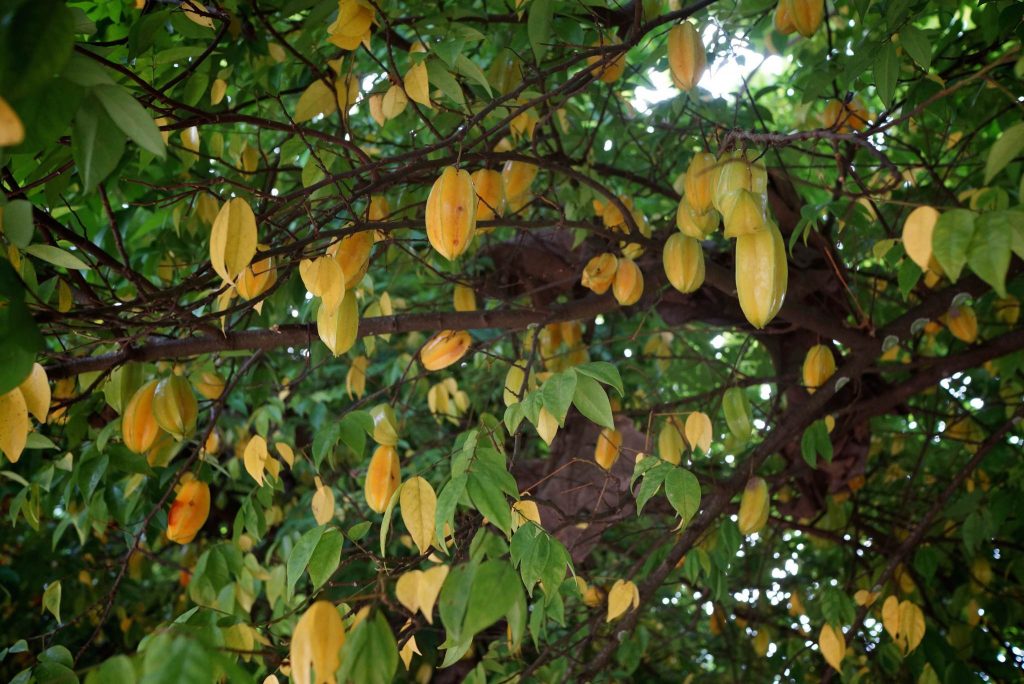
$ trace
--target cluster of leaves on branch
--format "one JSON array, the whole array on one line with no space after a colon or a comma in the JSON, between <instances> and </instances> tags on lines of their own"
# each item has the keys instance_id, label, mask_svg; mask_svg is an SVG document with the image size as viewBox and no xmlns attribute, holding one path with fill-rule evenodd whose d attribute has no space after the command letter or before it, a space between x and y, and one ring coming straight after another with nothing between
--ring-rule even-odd
<instances>
[{"instance_id":1,"label":"cluster of leaves on branch","mask_svg":"<svg viewBox=\"0 0 1024 684\"><path fill-rule=\"evenodd\" d=\"M210 0L7 0L0 4L0 408L0 678L15 682L213 682L914 681L922 683L1019 680L1024 665L1024 462L1024 330L1017 327L1024 288L1024 3L956 0Z\"/></svg>"}]
</instances>

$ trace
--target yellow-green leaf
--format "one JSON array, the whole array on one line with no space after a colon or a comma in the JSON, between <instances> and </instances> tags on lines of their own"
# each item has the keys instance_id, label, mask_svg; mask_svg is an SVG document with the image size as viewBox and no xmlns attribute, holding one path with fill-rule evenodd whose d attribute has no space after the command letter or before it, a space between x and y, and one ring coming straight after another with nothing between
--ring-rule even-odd
<instances>
[{"instance_id":1,"label":"yellow-green leaf","mask_svg":"<svg viewBox=\"0 0 1024 684\"><path fill-rule=\"evenodd\" d=\"M434 525L437 503L436 493L428 482L418 475L409 479L401 488L400 501L402 519L420 553L427 553L434 539Z\"/></svg>"},{"instance_id":2,"label":"yellow-green leaf","mask_svg":"<svg viewBox=\"0 0 1024 684\"><path fill-rule=\"evenodd\" d=\"M841 664L844 657L846 648L845 639L841 629L825 623L819 635L819 647L822 654L828 664L837 671L842 671Z\"/></svg>"},{"instance_id":3,"label":"yellow-green leaf","mask_svg":"<svg viewBox=\"0 0 1024 684\"><path fill-rule=\"evenodd\" d=\"M257 227L254 213L246 199L236 197L226 202L219 211L212 227L210 239L210 259L215 272L225 281L233 283L236 276L248 266L256 252L257 244Z\"/></svg>"}]
</instances>

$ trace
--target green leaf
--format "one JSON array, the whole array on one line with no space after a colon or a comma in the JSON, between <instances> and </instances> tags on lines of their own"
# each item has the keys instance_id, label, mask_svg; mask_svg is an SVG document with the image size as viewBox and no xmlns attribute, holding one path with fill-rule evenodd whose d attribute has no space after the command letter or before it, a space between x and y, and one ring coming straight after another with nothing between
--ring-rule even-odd
<instances>
[{"instance_id":1,"label":"green leaf","mask_svg":"<svg viewBox=\"0 0 1024 684\"><path fill-rule=\"evenodd\" d=\"M933 255L952 282L956 282L967 262L968 252L975 230L975 221L977 216L974 212L963 209L954 209L942 213L935 226L932 241Z\"/></svg>"},{"instance_id":2,"label":"green leaf","mask_svg":"<svg viewBox=\"0 0 1024 684\"><path fill-rule=\"evenodd\" d=\"M342 665L338 675L338 681L371 684L387 684L391 682L397 670L399 658L398 648L392 631L382 613L378 610L373 616L362 621L347 637L340 656Z\"/></svg>"},{"instance_id":3,"label":"green leaf","mask_svg":"<svg viewBox=\"0 0 1024 684\"><path fill-rule=\"evenodd\" d=\"M351 449L356 455L361 458L365 449L367 437L373 433L373 418L367 411L354 411L343 416L338 424L338 428L341 441Z\"/></svg>"},{"instance_id":4,"label":"green leaf","mask_svg":"<svg viewBox=\"0 0 1024 684\"><path fill-rule=\"evenodd\" d=\"M671 470L665 480L665 491L668 501L680 516L685 524L692 519L699 509L701 497L701 490L699 482L695 476L688 470L676 467Z\"/></svg>"},{"instance_id":5,"label":"green leaf","mask_svg":"<svg viewBox=\"0 0 1024 684\"><path fill-rule=\"evenodd\" d=\"M609 400L604 390L598 382L592 378L585 375L579 375L573 398L573 403L584 416L602 427L614 428L614 421Z\"/></svg>"},{"instance_id":6,"label":"green leaf","mask_svg":"<svg viewBox=\"0 0 1024 684\"><path fill-rule=\"evenodd\" d=\"M92 92L103 106L107 113L122 132L144 149L162 159L166 157L166 148L157 125L138 101L125 89L116 85L101 85L93 88Z\"/></svg>"},{"instance_id":7,"label":"green leaf","mask_svg":"<svg viewBox=\"0 0 1024 684\"><path fill-rule=\"evenodd\" d=\"M119 655L111 658L103 663L100 667L90 671L85 680L85 684L136 684L136 675L131 661L126 655Z\"/></svg>"},{"instance_id":8,"label":"green leaf","mask_svg":"<svg viewBox=\"0 0 1024 684\"><path fill-rule=\"evenodd\" d=\"M658 461L654 467L647 469L644 473L640 486L637 490L636 496L637 508L637 516L641 514L642 510L647 502L656 495L668 474L668 469L665 463L659 459L651 459Z\"/></svg>"},{"instance_id":9,"label":"green leaf","mask_svg":"<svg viewBox=\"0 0 1024 684\"><path fill-rule=\"evenodd\" d=\"M461 53L455 60L455 68L460 74L481 85L486 91L489 97L492 95L491 87L485 73L473 61Z\"/></svg>"},{"instance_id":10,"label":"green leaf","mask_svg":"<svg viewBox=\"0 0 1024 684\"><path fill-rule=\"evenodd\" d=\"M906 24L899 32L900 43L910 57L922 67L926 71L929 69L932 55L932 47L924 31L918 29L912 25Z\"/></svg>"},{"instance_id":11,"label":"green leaf","mask_svg":"<svg viewBox=\"0 0 1024 684\"><path fill-rule=\"evenodd\" d=\"M61 248L50 245L38 244L34 244L25 248L25 252L53 265L71 270L90 270L91 267L75 255Z\"/></svg>"},{"instance_id":12,"label":"green leaf","mask_svg":"<svg viewBox=\"0 0 1024 684\"><path fill-rule=\"evenodd\" d=\"M624 386L619 372L616 366L607 362L590 362L573 367L574 371L593 378L615 389L620 396L624 396Z\"/></svg>"},{"instance_id":13,"label":"green leaf","mask_svg":"<svg viewBox=\"0 0 1024 684\"><path fill-rule=\"evenodd\" d=\"M895 47L890 41L880 47L875 59L873 71L876 89L881 100L886 107L891 104L895 91L899 75L900 61Z\"/></svg>"},{"instance_id":14,"label":"green leaf","mask_svg":"<svg viewBox=\"0 0 1024 684\"><path fill-rule=\"evenodd\" d=\"M513 435L525 416L524 407L522 402L515 402L507 407L505 411L503 420L509 433Z\"/></svg>"},{"instance_id":15,"label":"green leaf","mask_svg":"<svg viewBox=\"0 0 1024 684\"><path fill-rule=\"evenodd\" d=\"M357 542L366 536L372 526L372 521L366 520L352 526L346 533L347 538L354 542Z\"/></svg>"},{"instance_id":16,"label":"green leaf","mask_svg":"<svg viewBox=\"0 0 1024 684\"><path fill-rule=\"evenodd\" d=\"M3 232L8 241L17 247L23 249L30 244L34 230L32 215L32 204L26 200L15 200L0 208L0 224L3 228Z\"/></svg>"},{"instance_id":17,"label":"green leaf","mask_svg":"<svg viewBox=\"0 0 1024 684\"><path fill-rule=\"evenodd\" d=\"M1005 280L1009 268L1013 233L1010 223L1014 217L1020 218L1020 213L1008 211L998 211L983 214L975 221L976 228L967 257L967 262L974 273L991 286L1002 297L1006 296Z\"/></svg>"},{"instance_id":18,"label":"green leaf","mask_svg":"<svg viewBox=\"0 0 1024 684\"><path fill-rule=\"evenodd\" d=\"M382 556L386 555L386 542L395 506L398 501L402 488L400 484L396 489L388 503L383 514L379 538L380 540L380 552Z\"/></svg>"},{"instance_id":19,"label":"green leaf","mask_svg":"<svg viewBox=\"0 0 1024 684\"><path fill-rule=\"evenodd\" d=\"M479 512L489 519L490 523L497 527L508 537L510 536L511 524L511 515L510 506L503 491L492 478L482 473L482 469L474 468L469 474L467 489L470 499Z\"/></svg>"},{"instance_id":20,"label":"green leaf","mask_svg":"<svg viewBox=\"0 0 1024 684\"><path fill-rule=\"evenodd\" d=\"M318 526L309 530L298 539L288 556L287 563L287 595L292 596L296 585L299 578L306 569L319 543L327 528L323 526Z\"/></svg>"},{"instance_id":21,"label":"green leaf","mask_svg":"<svg viewBox=\"0 0 1024 684\"><path fill-rule=\"evenodd\" d=\"M553 415L560 425L564 427L566 415L572 403L577 383L577 375L572 372L560 372L552 376L545 381L541 389L541 396L544 407Z\"/></svg>"},{"instance_id":22,"label":"green leaf","mask_svg":"<svg viewBox=\"0 0 1024 684\"><path fill-rule=\"evenodd\" d=\"M326 530L318 542L308 563L308 571L314 588L318 588L326 582L339 566L342 547L344 539L340 531L332 528Z\"/></svg>"},{"instance_id":23,"label":"green leaf","mask_svg":"<svg viewBox=\"0 0 1024 684\"><path fill-rule=\"evenodd\" d=\"M80 175L87 191L91 191L114 170L121 158L125 144L125 136L118 129L94 96L85 97L74 119L72 131L72 153Z\"/></svg>"},{"instance_id":24,"label":"green leaf","mask_svg":"<svg viewBox=\"0 0 1024 684\"><path fill-rule=\"evenodd\" d=\"M1016 124L1005 130L991 147L986 161L985 174L985 183L987 184L1004 168L1019 155L1024 148L1024 122Z\"/></svg>"},{"instance_id":25,"label":"green leaf","mask_svg":"<svg viewBox=\"0 0 1024 684\"><path fill-rule=\"evenodd\" d=\"M522 585L510 563L505 560L490 560L481 564L475 574L470 592L462 631L465 636L475 635L501 619L512 607L515 601L515 591L522 591Z\"/></svg>"},{"instance_id":26,"label":"green leaf","mask_svg":"<svg viewBox=\"0 0 1024 684\"><path fill-rule=\"evenodd\" d=\"M61 621L60 613L62 589L60 580L49 584L43 593L42 602L43 609L51 613L60 625Z\"/></svg>"},{"instance_id":27,"label":"green leaf","mask_svg":"<svg viewBox=\"0 0 1024 684\"><path fill-rule=\"evenodd\" d=\"M16 99L46 85L55 75L59 74L72 52L74 44L74 21L72 13L62 0L34 0L22 4L6 22L6 27L0 28L0 87L6 99Z\"/></svg>"},{"instance_id":28,"label":"green leaf","mask_svg":"<svg viewBox=\"0 0 1024 684\"><path fill-rule=\"evenodd\" d=\"M17 387L30 373L37 351L43 347L43 341L29 310L24 302L24 287L10 263L5 259L0 259L0 301L4 301L5 305L0 307L0 358L4 359L0 366L0 393L5 393Z\"/></svg>"},{"instance_id":29,"label":"green leaf","mask_svg":"<svg viewBox=\"0 0 1024 684\"><path fill-rule=\"evenodd\" d=\"M905 301L909 294L913 289L923 274L922 270L910 258L905 258L901 264L897 276L899 289L902 297Z\"/></svg>"},{"instance_id":30,"label":"green leaf","mask_svg":"<svg viewBox=\"0 0 1024 684\"><path fill-rule=\"evenodd\" d=\"M538 63L541 62L546 52L552 29L553 13L553 5L551 0L533 0L529 6L527 24L527 29L529 40Z\"/></svg>"},{"instance_id":31,"label":"green leaf","mask_svg":"<svg viewBox=\"0 0 1024 684\"><path fill-rule=\"evenodd\" d=\"M442 62L437 59L427 59L427 69L431 87L437 87L449 98L461 107L465 107L465 97L461 86L457 80L445 66Z\"/></svg>"},{"instance_id":32,"label":"green leaf","mask_svg":"<svg viewBox=\"0 0 1024 684\"><path fill-rule=\"evenodd\" d=\"M440 541L446 538L445 529L446 525L452 530L456 529L454 519L457 506L467 487L468 477L465 473L453 477L441 490L438 496L435 518L435 538Z\"/></svg>"}]
</instances>

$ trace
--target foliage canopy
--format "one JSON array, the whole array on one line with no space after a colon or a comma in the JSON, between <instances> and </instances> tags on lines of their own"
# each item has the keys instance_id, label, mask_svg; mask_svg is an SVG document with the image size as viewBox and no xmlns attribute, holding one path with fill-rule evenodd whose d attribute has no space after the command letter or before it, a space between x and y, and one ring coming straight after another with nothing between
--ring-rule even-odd
<instances>
[{"instance_id":1,"label":"foliage canopy","mask_svg":"<svg viewBox=\"0 0 1024 684\"><path fill-rule=\"evenodd\" d=\"M0 8L0 418L2 678L15 682L404 681L1011 681L1024 667L1023 463L1024 332L1018 326L1024 253L1023 4L1009 0L700 0L696 2L324 0L5 1Z\"/></svg>"}]
</instances>

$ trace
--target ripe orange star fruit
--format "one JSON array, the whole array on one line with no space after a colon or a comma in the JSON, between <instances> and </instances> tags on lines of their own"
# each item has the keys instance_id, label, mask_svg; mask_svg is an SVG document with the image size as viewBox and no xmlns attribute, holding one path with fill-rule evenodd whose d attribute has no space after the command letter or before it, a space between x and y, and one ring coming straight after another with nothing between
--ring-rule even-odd
<instances>
[{"instance_id":1,"label":"ripe orange star fruit","mask_svg":"<svg viewBox=\"0 0 1024 684\"><path fill-rule=\"evenodd\" d=\"M762 193L755 193L745 189L740 189L733 192L723 200L723 212L724 234L726 238L736 238L742 235L747 235L764 230L767 224L767 195Z\"/></svg>"},{"instance_id":2,"label":"ripe orange star fruit","mask_svg":"<svg viewBox=\"0 0 1024 684\"><path fill-rule=\"evenodd\" d=\"M267 257L255 261L245 268L240 275L236 284L237 291L242 298L249 300L255 299L269 290L276 282L277 277L274 257ZM257 252L269 249L266 245L258 245ZM257 313L261 313L262 301L256 305Z\"/></svg>"},{"instance_id":3,"label":"ripe orange star fruit","mask_svg":"<svg viewBox=\"0 0 1024 684\"><path fill-rule=\"evenodd\" d=\"M604 253L590 259L584 269L581 281L583 286L598 294L604 294L612 286L618 266L619 261L615 255L610 253Z\"/></svg>"},{"instance_id":4,"label":"ripe orange star fruit","mask_svg":"<svg viewBox=\"0 0 1024 684\"><path fill-rule=\"evenodd\" d=\"M716 165L718 172L714 182L714 189L712 195L712 205L725 217L732 208L731 203L738 196L733 194L740 190L747 190L757 196L765 196L767 191L767 169L761 160L752 160L753 152L737 151L723 155Z\"/></svg>"},{"instance_id":5,"label":"ripe orange star fruit","mask_svg":"<svg viewBox=\"0 0 1024 684\"><path fill-rule=\"evenodd\" d=\"M25 136L25 131L24 126L20 118L11 106L0 96L0 147L12 147L22 143Z\"/></svg>"},{"instance_id":6,"label":"ripe orange star fruit","mask_svg":"<svg viewBox=\"0 0 1024 684\"><path fill-rule=\"evenodd\" d=\"M762 329L774 318L783 305L788 283L788 267L783 239L777 227L770 221L767 230L740 236L736 241L735 275L738 298L745 317L755 328Z\"/></svg>"},{"instance_id":7,"label":"ripe orange star fruit","mask_svg":"<svg viewBox=\"0 0 1024 684\"><path fill-rule=\"evenodd\" d=\"M763 478L753 477L747 482L742 495L738 515L738 526L742 535L749 535L759 532L767 522L770 509L770 498L767 483Z\"/></svg>"},{"instance_id":8,"label":"ripe orange star fruit","mask_svg":"<svg viewBox=\"0 0 1024 684\"><path fill-rule=\"evenodd\" d=\"M368 269L370 257L374 241L374 231L365 230L348 235L331 245L325 252L333 257L340 267L345 279L345 289L354 288L364 277Z\"/></svg>"},{"instance_id":9,"label":"ripe orange star fruit","mask_svg":"<svg viewBox=\"0 0 1024 684\"><path fill-rule=\"evenodd\" d=\"M603 428L598 436L594 454L595 461L599 466L607 471L610 471L619 457L623 439L623 435L620 431L608 428Z\"/></svg>"},{"instance_id":10,"label":"ripe orange star fruit","mask_svg":"<svg viewBox=\"0 0 1024 684\"><path fill-rule=\"evenodd\" d=\"M672 80L675 85L682 90L690 91L695 87L702 77L706 67L706 52L703 42L694 25L687 21L675 26L670 30L668 38L668 58Z\"/></svg>"},{"instance_id":11,"label":"ripe orange star fruit","mask_svg":"<svg viewBox=\"0 0 1024 684\"><path fill-rule=\"evenodd\" d=\"M344 626L337 608L329 601L321 600L313 603L299 620L292 634L290 649L291 681L295 684L336 684L336 673L341 664L340 653L345 641Z\"/></svg>"},{"instance_id":12,"label":"ripe orange star fruit","mask_svg":"<svg viewBox=\"0 0 1024 684\"><path fill-rule=\"evenodd\" d=\"M705 275L705 264L703 250L699 240L676 232L666 242L663 252L663 265L666 276L673 287L681 293L691 293L700 288L704 281Z\"/></svg>"},{"instance_id":13,"label":"ripe orange star fruit","mask_svg":"<svg viewBox=\"0 0 1024 684\"><path fill-rule=\"evenodd\" d=\"M383 513L388 503L398 488L401 481L399 457L396 449L392 446L381 445L376 448L371 458L366 477L364 491L366 501L370 509L378 513Z\"/></svg>"},{"instance_id":14,"label":"ripe orange star fruit","mask_svg":"<svg viewBox=\"0 0 1024 684\"><path fill-rule=\"evenodd\" d=\"M973 343L977 340L978 334L978 325L977 318L973 309L969 306L963 306L951 308L946 315L946 324L953 336L962 341L969 344Z\"/></svg>"},{"instance_id":15,"label":"ripe orange star fruit","mask_svg":"<svg viewBox=\"0 0 1024 684\"><path fill-rule=\"evenodd\" d=\"M634 304L639 300L643 293L644 283L642 272L633 260L624 258L619 261L612 287L614 296L621 306L628 306Z\"/></svg>"},{"instance_id":16,"label":"ripe orange star fruit","mask_svg":"<svg viewBox=\"0 0 1024 684\"><path fill-rule=\"evenodd\" d=\"M130 450L139 454L145 453L153 444L160 430L153 412L153 400L158 381L152 380L144 385L136 391L127 404L122 416L122 435L125 446Z\"/></svg>"},{"instance_id":17,"label":"ripe orange star fruit","mask_svg":"<svg viewBox=\"0 0 1024 684\"><path fill-rule=\"evenodd\" d=\"M468 248L475 234L477 198L471 175L466 171L450 166L445 168L441 175L434 183L428 197L426 208L426 231L431 245L440 254L449 260L455 260Z\"/></svg>"},{"instance_id":18,"label":"ripe orange star fruit","mask_svg":"<svg viewBox=\"0 0 1024 684\"><path fill-rule=\"evenodd\" d=\"M676 215L676 226L683 235L701 240L705 239L713 233L717 227L719 216L717 210L711 209L704 213L697 212L690 204L685 195L679 202Z\"/></svg>"},{"instance_id":19,"label":"ripe orange star fruit","mask_svg":"<svg viewBox=\"0 0 1024 684\"><path fill-rule=\"evenodd\" d=\"M493 169L479 169L472 174L473 185L478 199L476 214L477 221L484 221L493 220L497 217L503 215L505 202L502 174L498 171Z\"/></svg>"},{"instance_id":20,"label":"ripe orange star fruit","mask_svg":"<svg viewBox=\"0 0 1024 684\"><path fill-rule=\"evenodd\" d=\"M788 35L793 33L797 30L793 22L790 14L789 3L787 0L779 0L777 4L773 19L774 26L775 30L784 35Z\"/></svg>"},{"instance_id":21,"label":"ripe orange star fruit","mask_svg":"<svg viewBox=\"0 0 1024 684\"><path fill-rule=\"evenodd\" d=\"M420 352L420 361L426 370L431 371L443 369L459 361L469 349L472 339L468 332L464 331L445 330L434 335L424 346Z\"/></svg>"},{"instance_id":22,"label":"ripe orange star fruit","mask_svg":"<svg viewBox=\"0 0 1024 684\"><path fill-rule=\"evenodd\" d=\"M705 214L712 206L713 182L716 176L715 169L716 161L714 156L708 152L698 152L691 160L687 168L684 180L685 198L696 213Z\"/></svg>"},{"instance_id":23,"label":"ripe orange star fruit","mask_svg":"<svg viewBox=\"0 0 1024 684\"><path fill-rule=\"evenodd\" d=\"M538 167L531 163L514 160L508 160L502 170L502 182L507 210L513 213L517 212L525 206L531 199L531 187L538 173Z\"/></svg>"},{"instance_id":24,"label":"ripe orange star fruit","mask_svg":"<svg viewBox=\"0 0 1024 684\"><path fill-rule=\"evenodd\" d=\"M808 38L814 35L824 20L824 0L783 0L787 5L787 10L793 26L803 37Z\"/></svg>"},{"instance_id":25,"label":"ripe orange star fruit","mask_svg":"<svg viewBox=\"0 0 1024 684\"><path fill-rule=\"evenodd\" d=\"M854 97L848 104L838 99L833 99L828 102L822 116L823 128L834 129L839 133L848 133L862 130L867 126L867 122L870 116L860 97Z\"/></svg>"},{"instance_id":26,"label":"ripe orange star fruit","mask_svg":"<svg viewBox=\"0 0 1024 684\"><path fill-rule=\"evenodd\" d=\"M186 474L182 480L175 499L168 514L168 523L166 535L170 541L180 544L186 544L192 541L209 516L211 499L209 486L204 482L195 478L190 474Z\"/></svg>"},{"instance_id":27,"label":"ripe orange star fruit","mask_svg":"<svg viewBox=\"0 0 1024 684\"><path fill-rule=\"evenodd\" d=\"M194 384L197 392L206 399L211 400L215 400L219 398L223 392L225 385L225 380L219 373L207 371L200 374Z\"/></svg>"},{"instance_id":28,"label":"ripe orange star fruit","mask_svg":"<svg viewBox=\"0 0 1024 684\"><path fill-rule=\"evenodd\" d=\"M158 425L180 442L195 430L198 412L198 404L191 386L187 379L178 375L173 375L158 382L155 389L152 402L153 415Z\"/></svg>"},{"instance_id":29,"label":"ripe orange star fruit","mask_svg":"<svg viewBox=\"0 0 1024 684\"><path fill-rule=\"evenodd\" d=\"M617 52L604 52L587 58L587 65L595 65L602 63L598 66L592 66L591 73L602 82L610 84L618 80L624 72L626 64L625 51ZM621 45L621 40L614 36L609 38L603 37L593 44L594 47L603 47Z\"/></svg>"},{"instance_id":30,"label":"ripe orange star fruit","mask_svg":"<svg viewBox=\"0 0 1024 684\"><path fill-rule=\"evenodd\" d=\"M836 372L836 363L830 348L824 345L818 344L810 348L805 357L802 370L804 384L811 395L826 382Z\"/></svg>"}]
</instances>

